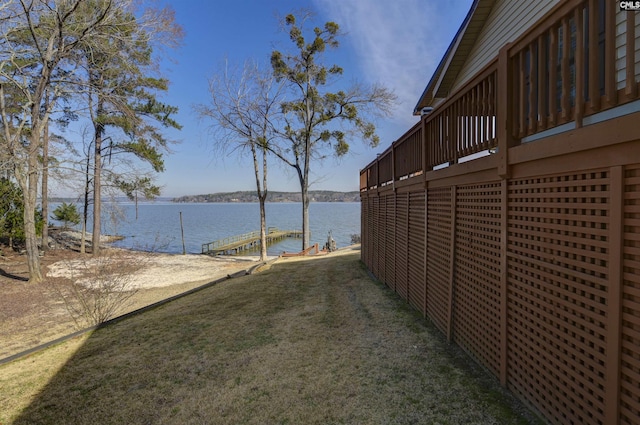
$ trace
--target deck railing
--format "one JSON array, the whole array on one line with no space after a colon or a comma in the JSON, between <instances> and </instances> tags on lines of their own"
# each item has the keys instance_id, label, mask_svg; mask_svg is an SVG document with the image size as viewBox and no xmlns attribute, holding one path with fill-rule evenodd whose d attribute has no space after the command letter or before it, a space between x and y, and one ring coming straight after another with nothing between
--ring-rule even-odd
<instances>
[{"instance_id":1,"label":"deck railing","mask_svg":"<svg viewBox=\"0 0 640 425\"><path fill-rule=\"evenodd\" d=\"M423 170L423 165L422 161L424 149L423 135L420 123L417 123L399 140L392 145L393 153L393 161L395 169L394 174L394 180L402 180L415 175Z\"/></svg>"},{"instance_id":2,"label":"deck railing","mask_svg":"<svg viewBox=\"0 0 640 425\"><path fill-rule=\"evenodd\" d=\"M638 90L638 67L636 29L636 14L617 10L617 2L608 2L604 0L567 1L543 22L511 46L509 53L513 71L512 80L514 85L512 105L517 119L513 120L512 135L519 139L568 122L575 122L576 127L583 126L583 118L636 99Z\"/></svg>"},{"instance_id":3,"label":"deck railing","mask_svg":"<svg viewBox=\"0 0 640 425\"><path fill-rule=\"evenodd\" d=\"M378 182L381 187L385 186L394 180L393 167L393 152L391 148L390 148L381 155L378 159Z\"/></svg>"},{"instance_id":4,"label":"deck railing","mask_svg":"<svg viewBox=\"0 0 640 425\"><path fill-rule=\"evenodd\" d=\"M541 21L512 43L502 47L500 54L476 76L415 125L387 150L361 172L360 191L381 187L439 168L458 163L463 158L485 151L496 152L501 142L505 148L530 141L532 136L565 124L571 126L557 131L581 127L598 121L588 117L638 99L640 70L640 20L638 14L618 10L618 3L604 0L568 0L563 2ZM506 128L502 135L498 130L501 124Z\"/></svg>"},{"instance_id":5,"label":"deck railing","mask_svg":"<svg viewBox=\"0 0 640 425\"><path fill-rule=\"evenodd\" d=\"M482 72L457 93L452 96L425 119L427 153L426 166L429 171L439 165L456 163L462 158L493 148L497 147L496 136L496 60Z\"/></svg>"},{"instance_id":6,"label":"deck railing","mask_svg":"<svg viewBox=\"0 0 640 425\"><path fill-rule=\"evenodd\" d=\"M251 240L260 237L261 231L252 231L240 235L236 235L227 237L208 243L202 244L202 252L212 251L225 246L235 243L247 240ZM275 227L268 227L266 234L268 235L280 231Z\"/></svg>"}]
</instances>

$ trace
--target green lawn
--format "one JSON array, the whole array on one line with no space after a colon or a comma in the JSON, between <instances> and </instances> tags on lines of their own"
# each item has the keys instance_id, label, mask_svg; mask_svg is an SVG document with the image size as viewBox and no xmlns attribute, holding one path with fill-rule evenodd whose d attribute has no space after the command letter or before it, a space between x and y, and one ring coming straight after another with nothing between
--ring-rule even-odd
<instances>
[{"instance_id":1,"label":"green lawn","mask_svg":"<svg viewBox=\"0 0 640 425\"><path fill-rule=\"evenodd\" d=\"M257 274L233 279L31 356L0 367L0 424L400 424L518 424L537 423L535 418L454 347L449 346L437 331L380 283L372 281L359 261L360 251L346 250L325 257L281 260Z\"/></svg>"}]
</instances>

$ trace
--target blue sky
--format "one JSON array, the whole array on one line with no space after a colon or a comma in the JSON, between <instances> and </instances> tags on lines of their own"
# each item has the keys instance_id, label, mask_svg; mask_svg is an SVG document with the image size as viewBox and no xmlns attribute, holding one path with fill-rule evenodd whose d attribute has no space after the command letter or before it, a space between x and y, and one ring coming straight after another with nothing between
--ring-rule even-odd
<instances>
[{"instance_id":1,"label":"blue sky","mask_svg":"<svg viewBox=\"0 0 640 425\"><path fill-rule=\"evenodd\" d=\"M330 20L338 23L344 32L339 49L327 55L327 63L341 65L345 69L344 82L383 83L398 96L399 103L391 117L377 122L378 133L381 137L380 146L372 150L359 141L350 142L351 153L339 160L332 158L312 165L312 189L345 191L358 190L360 170L414 124L418 119L411 114L415 104L469 9L472 0L437 1L433 0L264 0L164 0L176 11L176 19L186 32L182 47L170 53L172 61L163 61L163 74L172 82L168 92L162 96L162 101L179 107L178 122L184 126L181 131L167 133L168 137L180 141L165 158L166 171L158 176L158 183L163 186L162 196L174 196L256 189L251 163L235 155L225 156L214 153L207 128L212 123L198 119L193 109L194 104L205 104L209 101L207 88L208 80L226 58L231 64L241 65L247 58L267 64L272 49L288 50L293 46L281 29L277 18L304 8L314 12L316 25ZM275 191L298 191L299 184L292 170L271 159L268 189Z\"/></svg>"}]
</instances>

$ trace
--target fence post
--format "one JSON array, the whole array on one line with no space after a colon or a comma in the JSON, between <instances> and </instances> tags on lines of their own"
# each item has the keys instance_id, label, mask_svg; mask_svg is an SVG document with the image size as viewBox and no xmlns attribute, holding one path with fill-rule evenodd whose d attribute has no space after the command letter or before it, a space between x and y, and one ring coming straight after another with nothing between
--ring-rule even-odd
<instances>
[{"instance_id":1,"label":"fence post","mask_svg":"<svg viewBox=\"0 0 640 425\"><path fill-rule=\"evenodd\" d=\"M504 178L501 182L501 220L500 243L501 256L500 293L500 365L499 378L501 383L505 388L507 385L508 361L508 259L508 180Z\"/></svg>"},{"instance_id":2,"label":"fence post","mask_svg":"<svg viewBox=\"0 0 640 425\"><path fill-rule=\"evenodd\" d=\"M395 143L392 143L391 148L391 163L392 183L392 187L395 193L396 173L396 166L395 162L396 160L395 147Z\"/></svg>"},{"instance_id":3,"label":"fence post","mask_svg":"<svg viewBox=\"0 0 640 425\"><path fill-rule=\"evenodd\" d=\"M453 185L451 188L451 225L450 248L450 264L449 275L450 279L449 298L449 307L447 329L447 339L450 343L453 338L453 328L455 301L454 303L455 295L455 279L456 275L455 271L456 249L455 251L456 234L455 230L456 226L456 215L457 193L457 186Z\"/></svg>"},{"instance_id":4,"label":"fence post","mask_svg":"<svg viewBox=\"0 0 640 425\"><path fill-rule=\"evenodd\" d=\"M512 98L513 88L513 75L509 56L510 42L499 51L496 75L497 92L496 107L496 127L498 143L498 174L501 179L501 207L502 211L501 222L501 286L500 303L501 309L500 313L501 317L500 366L500 381L503 386L507 385L508 355L508 311L507 307L508 295L508 181L511 173L509 164L508 153L509 149L513 144L512 134L513 116Z\"/></svg>"},{"instance_id":5,"label":"fence post","mask_svg":"<svg viewBox=\"0 0 640 425\"><path fill-rule=\"evenodd\" d=\"M423 188L425 196L424 205L424 255L423 253L424 269L423 267L424 272L423 276L424 282L424 306L423 304L424 312L424 317L427 318L427 314L428 298L429 294L428 287L429 283L427 279L428 273L428 248L429 244L428 239L428 223L429 219L428 208L428 192L427 183L426 180Z\"/></svg>"},{"instance_id":6,"label":"fence post","mask_svg":"<svg viewBox=\"0 0 640 425\"><path fill-rule=\"evenodd\" d=\"M422 164L423 178L427 181L425 176L427 171L427 163L428 165L427 157L429 149L428 148L428 143L429 141L427 135L427 115L423 115L421 118L421 141L423 150L422 155Z\"/></svg>"},{"instance_id":7,"label":"fence post","mask_svg":"<svg viewBox=\"0 0 640 425\"><path fill-rule=\"evenodd\" d=\"M611 167L610 178L610 232L609 267L609 293L607 317L607 360L605 380L604 423L615 425L619 423L620 378L622 309L623 277L624 213L624 171L622 166Z\"/></svg>"}]
</instances>

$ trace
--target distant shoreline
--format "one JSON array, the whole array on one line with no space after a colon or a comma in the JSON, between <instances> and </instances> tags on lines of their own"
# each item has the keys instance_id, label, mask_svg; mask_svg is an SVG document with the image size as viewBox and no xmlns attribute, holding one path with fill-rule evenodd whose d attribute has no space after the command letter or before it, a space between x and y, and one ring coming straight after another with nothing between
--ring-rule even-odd
<instances>
[{"instance_id":1,"label":"distant shoreline","mask_svg":"<svg viewBox=\"0 0 640 425\"><path fill-rule=\"evenodd\" d=\"M235 192L215 193L211 194L191 195L173 198L171 202L182 203L243 203L258 202L257 192L253 191L237 191ZM309 195L311 202L360 202L360 192L356 191L348 192L326 191L309 191ZM301 202L301 192L283 192L269 191L267 197L267 202Z\"/></svg>"},{"instance_id":2,"label":"distant shoreline","mask_svg":"<svg viewBox=\"0 0 640 425\"><path fill-rule=\"evenodd\" d=\"M140 204L152 202L195 203L258 203L258 198L255 191L237 191L235 192L224 192L208 194L188 195L177 197L170 197L162 196L151 200L139 199ZM360 202L360 191L343 192L335 191L318 191L309 191L311 202ZM269 191L267 201L271 203L278 203L301 202L301 196L300 192L289 192ZM77 198L63 197L50 197L49 202L68 202L80 204L80 202ZM125 197L117 197L106 201L127 202L133 202Z\"/></svg>"}]
</instances>

